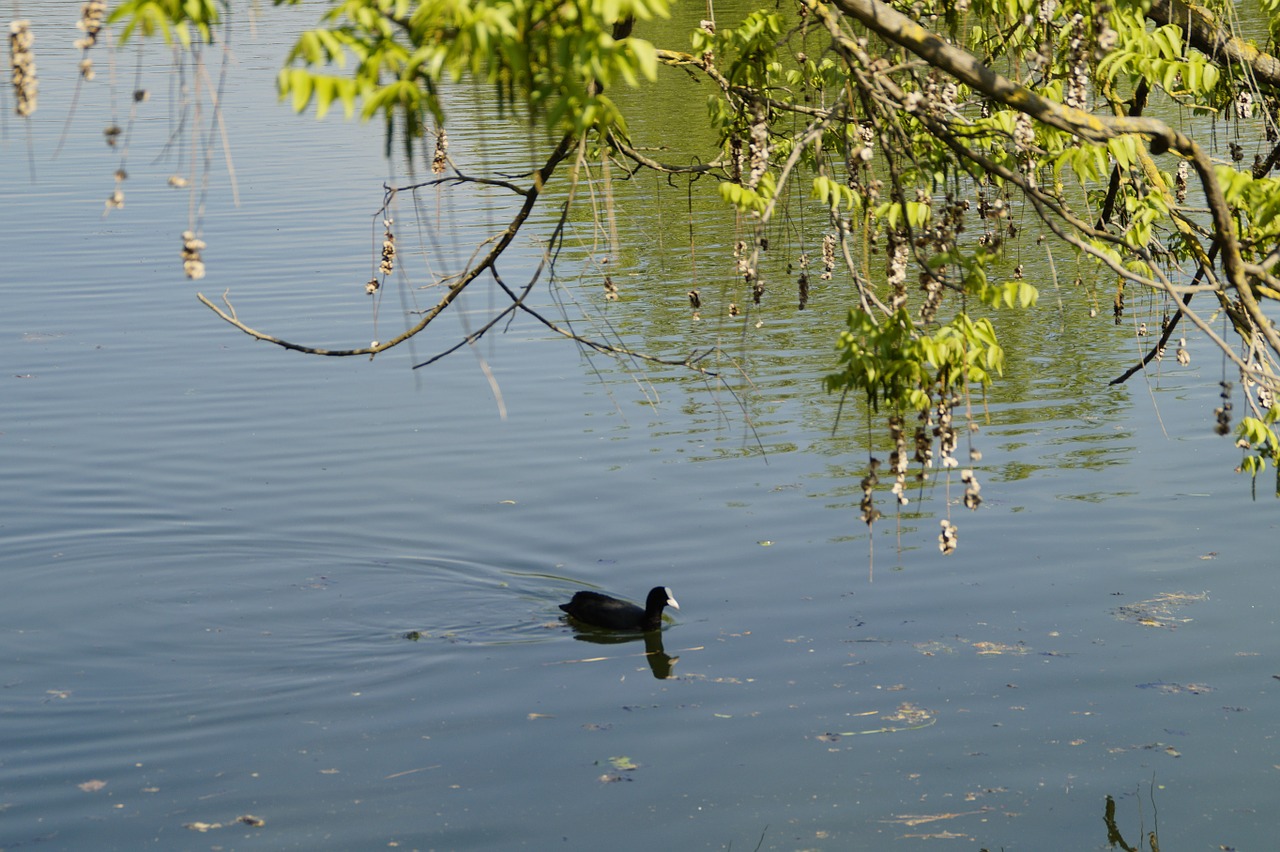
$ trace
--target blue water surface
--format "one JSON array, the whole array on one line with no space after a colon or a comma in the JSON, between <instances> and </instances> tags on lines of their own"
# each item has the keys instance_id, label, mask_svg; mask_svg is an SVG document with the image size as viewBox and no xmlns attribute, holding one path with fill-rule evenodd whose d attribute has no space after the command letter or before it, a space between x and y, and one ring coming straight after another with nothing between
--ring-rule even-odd
<instances>
[{"instance_id":1,"label":"blue water surface","mask_svg":"<svg viewBox=\"0 0 1280 852\"><path fill-rule=\"evenodd\" d=\"M397 332L437 298L430 272L453 269L512 209L501 192L427 192L395 209L406 269L374 306L363 291L382 240L382 184L408 181L404 162L384 160L380 127L295 116L274 98L274 75L306 10L275 10L234 30L232 65L221 98L235 190L215 123L207 195L167 186L170 173L191 173L191 138L163 153L181 118L172 86L219 80L223 53L207 49L208 80L152 44L139 61L152 98L139 106L127 151L106 148L100 128L129 116L135 53L117 55L114 108L103 54L98 81L82 89L63 152L51 158L73 93L74 31L40 30L41 110L29 124L7 117L0 165L0 253L5 258L0 337L4 487L0 494L0 849L935 849L1107 849L1106 797L1130 846L1156 830L1166 848L1270 848L1277 767L1275 505L1265 482L1254 501L1230 441L1210 434L1221 364L1193 337L1194 364L1107 388L1141 348L1068 294L1038 311L1006 378L1021 390L992 400L977 436L984 507L965 511L958 477L916 493L899 522L885 493L873 551L857 508L866 457L856 403L843 412L819 390L827 352L809 342L839 321L839 293L816 294L813 313L768 313L765 324L652 325L644 342L676 357L718 328L726 351L752 363L754 387L730 380L739 397L693 374L593 358L526 317L424 370L412 366L458 342L500 303L481 289L412 344L368 360L302 356L240 334L195 300L227 292L241 319L258 329L320 347L357 347ZM657 679L643 642L602 643L567 626L556 605L587 586L638 599L655 584L671 585L682 606L661 637L672 677ZM662 266L632 264L621 305L604 305L598 285L539 285L532 298L549 316L610 315L621 330L644 328L645 296ZM458 121L454 155L471 166L525 160L536 133L499 145ZM179 235L194 224L208 244L203 282L182 277ZM542 248L532 236L513 247L512 279L530 275ZM940 518L959 524L961 549L943 558L935 545ZM123 157L126 207L103 214ZM24 13L46 22L65 4L33 3ZM435 235L414 232L425 221L449 223Z\"/></svg>"}]
</instances>

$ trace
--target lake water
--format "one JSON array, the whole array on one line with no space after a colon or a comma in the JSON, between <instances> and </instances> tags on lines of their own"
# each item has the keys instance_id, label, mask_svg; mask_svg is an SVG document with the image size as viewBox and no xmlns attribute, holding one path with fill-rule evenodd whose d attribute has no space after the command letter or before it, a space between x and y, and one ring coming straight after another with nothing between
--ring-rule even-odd
<instances>
[{"instance_id":1,"label":"lake water","mask_svg":"<svg viewBox=\"0 0 1280 852\"><path fill-rule=\"evenodd\" d=\"M73 22L37 31L42 105L30 128L6 115L0 161L0 235L6 308L0 315L5 485L0 495L0 849L1024 849L1148 848L1147 831L1167 849L1272 848L1277 777L1276 522L1268 478L1253 501L1230 441L1210 434L1221 365L1193 338L1194 366L1106 388L1139 349L1075 293L1045 293L1034 321L1006 334L1018 357L976 441L985 505L970 514L949 491L961 549L943 558L935 544L949 494L939 485L877 527L873 557L856 509L864 460L855 405L832 435L837 403L819 391L842 296L816 292L811 312L772 310L763 324L690 323L677 261L628 262L622 302L604 306L598 283L568 291L645 347L674 357L713 337L750 365L755 386L741 401L679 370L624 371L523 320L426 369L411 366L457 342L468 326L447 317L409 349L367 359L310 358L249 339L195 302L228 289L243 321L316 346L359 346L400 329L401 298L427 307L431 292L388 292L375 325L364 292L386 167L379 128L296 117L273 99L274 72L307 11L280 12L235 33L236 64L223 100L241 204L235 209L219 150L203 222L209 276L197 286L182 277L178 254L190 196L164 184L175 162L153 162L171 129L168 56L152 45L140 64L155 97L142 108L129 151L125 209L102 215L122 155L101 142L111 115L104 53L97 83L82 92L64 151L51 160L71 96ZM661 637L670 678L640 640L606 644L565 624L556 605L586 586L638 599L652 585L669 584L682 605ZM466 236L502 219L502 199L474 196L456 208L441 256L466 256ZM453 151L464 163L520 157L458 130ZM117 58L117 117L127 118L133 51ZM39 23L66 4L27 3L23 11ZM495 301L481 293L464 305L475 323ZM553 296L542 286L535 300L554 315ZM517 251L528 266L538 247L524 240Z\"/></svg>"}]
</instances>

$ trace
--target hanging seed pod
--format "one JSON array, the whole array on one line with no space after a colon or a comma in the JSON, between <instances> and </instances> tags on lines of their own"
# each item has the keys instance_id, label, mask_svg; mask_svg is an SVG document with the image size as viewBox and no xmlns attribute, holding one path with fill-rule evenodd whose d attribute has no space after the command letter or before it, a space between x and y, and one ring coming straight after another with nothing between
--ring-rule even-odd
<instances>
[{"instance_id":1,"label":"hanging seed pod","mask_svg":"<svg viewBox=\"0 0 1280 852\"><path fill-rule=\"evenodd\" d=\"M744 158L742 141L739 136L735 135L729 139L730 157L730 178L732 183L742 183Z\"/></svg>"},{"instance_id":2,"label":"hanging seed pod","mask_svg":"<svg viewBox=\"0 0 1280 852\"><path fill-rule=\"evenodd\" d=\"M1219 435L1225 435L1229 433L1230 429L1232 405L1230 398L1233 387L1233 383L1223 380L1220 384L1221 389L1220 396L1223 400L1222 405L1214 410L1216 421L1214 431Z\"/></svg>"},{"instance_id":3,"label":"hanging seed pod","mask_svg":"<svg viewBox=\"0 0 1280 852\"><path fill-rule=\"evenodd\" d=\"M895 475L895 482L891 490L900 506L906 505L910 502L906 495L906 475L908 468L908 452L902 418L898 415L891 415L888 423L890 434L894 442L894 448L890 456L890 467Z\"/></svg>"},{"instance_id":4,"label":"hanging seed pod","mask_svg":"<svg viewBox=\"0 0 1280 852\"><path fill-rule=\"evenodd\" d=\"M435 174L440 174L444 172L446 168L448 144L448 138L445 130L442 126L437 133L436 143L432 163L432 172Z\"/></svg>"},{"instance_id":5,"label":"hanging seed pod","mask_svg":"<svg viewBox=\"0 0 1280 852\"><path fill-rule=\"evenodd\" d=\"M96 44L106 16L106 0L89 0L81 6L81 17L76 26L84 35L75 41L74 46L83 51L87 51Z\"/></svg>"},{"instance_id":6,"label":"hanging seed pod","mask_svg":"<svg viewBox=\"0 0 1280 852\"><path fill-rule=\"evenodd\" d=\"M914 435L915 451L913 459L921 468L917 476L919 480L923 481L928 479L926 469L933 467L933 456L932 441L930 437L928 425L928 416L926 412L921 415L922 421L918 426Z\"/></svg>"},{"instance_id":7,"label":"hanging seed pod","mask_svg":"<svg viewBox=\"0 0 1280 852\"><path fill-rule=\"evenodd\" d=\"M909 247L904 235L890 234L889 240L890 246L890 257L886 272L887 282L895 291L904 287L906 279L909 253Z\"/></svg>"},{"instance_id":8,"label":"hanging seed pod","mask_svg":"<svg viewBox=\"0 0 1280 852\"><path fill-rule=\"evenodd\" d=\"M384 239L381 252L380 272L384 275L389 275L393 272L396 253L396 246L395 237L391 229L394 220L386 219L384 223Z\"/></svg>"},{"instance_id":9,"label":"hanging seed pod","mask_svg":"<svg viewBox=\"0 0 1280 852\"><path fill-rule=\"evenodd\" d=\"M945 555L951 555L955 550L957 545L958 533L958 527L946 519L941 519L941 531L939 537L939 549Z\"/></svg>"},{"instance_id":10,"label":"hanging seed pod","mask_svg":"<svg viewBox=\"0 0 1280 852\"><path fill-rule=\"evenodd\" d=\"M29 20L18 20L10 22L10 37L11 77L15 103L14 109L17 115L24 118L31 116L37 110L38 94L38 84L33 49L34 39Z\"/></svg>"},{"instance_id":11,"label":"hanging seed pod","mask_svg":"<svg viewBox=\"0 0 1280 852\"><path fill-rule=\"evenodd\" d=\"M762 100L753 104L752 119L749 136L749 173L744 185L749 188L755 188L769 167L770 144L767 108Z\"/></svg>"},{"instance_id":12,"label":"hanging seed pod","mask_svg":"<svg viewBox=\"0 0 1280 852\"><path fill-rule=\"evenodd\" d=\"M1112 51L1118 39L1118 34L1110 25L1110 15L1113 10L1111 4L1107 2L1102 2L1095 5L1093 12L1093 22L1094 44L1093 58L1097 61L1101 61Z\"/></svg>"},{"instance_id":13,"label":"hanging seed pod","mask_svg":"<svg viewBox=\"0 0 1280 852\"><path fill-rule=\"evenodd\" d=\"M606 301L616 301L620 298L618 288L610 275L606 275L603 282Z\"/></svg>"},{"instance_id":14,"label":"hanging seed pod","mask_svg":"<svg viewBox=\"0 0 1280 852\"><path fill-rule=\"evenodd\" d=\"M870 526L883 515L874 505L874 487L879 484L877 471L880 464L879 460L873 457L869 462L870 472L860 482L860 486L863 492L863 496L860 502L861 515L860 519L869 526Z\"/></svg>"},{"instance_id":15,"label":"hanging seed pod","mask_svg":"<svg viewBox=\"0 0 1280 852\"><path fill-rule=\"evenodd\" d=\"M698 290L694 289L688 292L689 301L692 309L696 310L700 309L701 305L700 295Z\"/></svg>"},{"instance_id":16,"label":"hanging seed pod","mask_svg":"<svg viewBox=\"0 0 1280 852\"><path fill-rule=\"evenodd\" d=\"M921 323L930 323L934 321L941 304L943 293L943 282L927 271L921 273L920 281L922 290L926 295L919 311Z\"/></svg>"},{"instance_id":17,"label":"hanging seed pod","mask_svg":"<svg viewBox=\"0 0 1280 852\"><path fill-rule=\"evenodd\" d=\"M961 480L966 486L964 497L964 505L971 510L976 510L982 502L982 498L979 494L980 490L980 485L972 470L966 469L961 472Z\"/></svg>"},{"instance_id":18,"label":"hanging seed pod","mask_svg":"<svg viewBox=\"0 0 1280 852\"><path fill-rule=\"evenodd\" d=\"M372 278L366 283L365 287L366 293L371 296L376 294L380 288L380 281L376 278Z\"/></svg>"},{"instance_id":19,"label":"hanging seed pod","mask_svg":"<svg viewBox=\"0 0 1280 852\"><path fill-rule=\"evenodd\" d=\"M202 259L202 251L207 247L205 242L199 239L193 231L187 230L182 233L183 246L181 253L184 272L189 279L200 280L205 276L205 265Z\"/></svg>"},{"instance_id":20,"label":"hanging seed pod","mask_svg":"<svg viewBox=\"0 0 1280 852\"><path fill-rule=\"evenodd\" d=\"M820 276L822 280L832 280L836 262L836 246L837 238L833 233L828 233L823 235L822 256L824 270Z\"/></svg>"},{"instance_id":21,"label":"hanging seed pod","mask_svg":"<svg viewBox=\"0 0 1280 852\"><path fill-rule=\"evenodd\" d=\"M1247 120L1252 118L1253 112L1253 97L1251 92L1247 90L1243 90L1238 95L1235 101L1235 109L1238 120Z\"/></svg>"}]
</instances>

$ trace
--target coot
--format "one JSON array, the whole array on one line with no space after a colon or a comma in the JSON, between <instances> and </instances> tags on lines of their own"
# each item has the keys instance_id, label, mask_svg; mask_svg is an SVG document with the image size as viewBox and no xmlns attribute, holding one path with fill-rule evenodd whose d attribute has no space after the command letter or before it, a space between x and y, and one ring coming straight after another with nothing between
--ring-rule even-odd
<instances>
[{"instance_id":1,"label":"coot","mask_svg":"<svg viewBox=\"0 0 1280 852\"><path fill-rule=\"evenodd\" d=\"M660 629L662 621L662 610L667 606L680 609L669 588L655 587L649 592L643 609L631 603L596 592L582 591L575 593L570 602L559 606L566 613L585 624L608 629L650 631Z\"/></svg>"}]
</instances>

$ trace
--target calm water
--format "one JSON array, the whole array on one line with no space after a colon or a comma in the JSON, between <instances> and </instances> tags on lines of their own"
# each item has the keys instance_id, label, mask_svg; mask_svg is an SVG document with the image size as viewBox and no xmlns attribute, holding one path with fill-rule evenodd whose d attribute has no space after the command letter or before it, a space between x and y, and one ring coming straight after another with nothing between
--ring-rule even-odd
<instances>
[{"instance_id":1,"label":"calm water","mask_svg":"<svg viewBox=\"0 0 1280 852\"><path fill-rule=\"evenodd\" d=\"M1164 849L1271 848L1277 776L1275 504L1231 472L1236 450L1210 433L1218 363L1107 389L1135 348L1070 293L1019 333L1040 355L1018 361L979 441L986 504L976 515L953 506L962 548L944 559L934 544L945 492L926 493L921 515L883 523L875 540L874 580L856 507L860 457L849 438L830 434L836 406L816 390L839 294L815 295L815 311L771 314L761 330L726 330L759 385L745 403L754 434L732 399L680 374L650 373L651 388L525 322L423 371L409 368L465 333L450 319L408 350L370 361L308 358L249 340L199 306L177 258L189 197L163 184L173 164L152 163L169 130L166 56L153 48L143 60L153 97L132 142L125 209L101 216L120 157L100 142L110 114L105 75L82 98L63 154L49 161L67 109L65 34L38 34L43 88L28 167L26 128L8 116L0 158L4 487L1 502L0 848L63 849L951 849L1107 849L1106 796L1128 845L1157 830ZM397 329L400 294L389 294L375 329L366 296L371 224L386 176L379 129L294 117L271 96L275 69L304 13L283 14L237 35L237 66L224 99L242 206L233 208L225 168L216 171L204 224L209 296L228 289L245 321L319 345L352 346ZM565 626L555 605L586 585L638 598L655 583L671 584L683 607L662 637L674 676L657 680L641 642L599 644ZM681 336L726 333L649 314L641 298L610 308L618 325L682 353ZM466 254L465 234L501 219L502 200L484 197L458 207L440 251ZM458 132L455 154L494 161L520 152L471 144ZM638 289L662 272L658 259L632 264ZM494 371L506 419L479 363ZM64 4L23 4L33 19Z\"/></svg>"}]
</instances>

